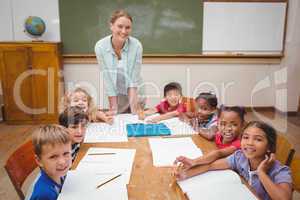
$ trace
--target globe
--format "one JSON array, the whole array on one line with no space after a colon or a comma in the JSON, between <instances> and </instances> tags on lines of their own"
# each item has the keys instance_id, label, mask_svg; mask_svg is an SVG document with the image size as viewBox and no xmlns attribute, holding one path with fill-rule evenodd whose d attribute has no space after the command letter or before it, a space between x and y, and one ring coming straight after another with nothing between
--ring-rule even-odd
<instances>
[{"instance_id":1,"label":"globe","mask_svg":"<svg viewBox=\"0 0 300 200\"><path fill-rule=\"evenodd\" d=\"M46 26L44 22L40 17L34 16L29 16L25 21L25 28L26 32L30 34L30 35L34 37L38 37L42 35L45 31L46 30Z\"/></svg>"}]
</instances>

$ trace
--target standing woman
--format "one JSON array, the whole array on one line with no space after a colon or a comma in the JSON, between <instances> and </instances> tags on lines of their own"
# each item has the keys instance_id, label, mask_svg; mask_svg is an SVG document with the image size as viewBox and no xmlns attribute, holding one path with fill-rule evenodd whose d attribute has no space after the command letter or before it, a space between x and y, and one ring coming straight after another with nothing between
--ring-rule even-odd
<instances>
[{"instance_id":1,"label":"standing woman","mask_svg":"<svg viewBox=\"0 0 300 200\"><path fill-rule=\"evenodd\" d=\"M110 21L110 28L112 34L103 38L96 43L95 50L98 62L102 68L104 84L106 92L108 96L110 110L116 113L120 113L129 112L136 113L142 101L139 101L138 96L142 94L143 90L138 88L143 83L141 76L142 53L143 49L141 43L135 38L130 36L132 29L132 18L125 10L117 10L112 15Z\"/></svg>"}]
</instances>

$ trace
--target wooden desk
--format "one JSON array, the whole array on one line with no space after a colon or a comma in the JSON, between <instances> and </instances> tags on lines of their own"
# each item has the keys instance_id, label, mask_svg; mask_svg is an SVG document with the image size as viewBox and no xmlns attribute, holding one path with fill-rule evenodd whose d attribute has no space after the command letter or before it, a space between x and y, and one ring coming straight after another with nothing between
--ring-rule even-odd
<instances>
[{"instance_id":1,"label":"wooden desk","mask_svg":"<svg viewBox=\"0 0 300 200\"><path fill-rule=\"evenodd\" d=\"M150 147L148 142L148 138L142 137L144 138L129 138L129 142L117 143L106 143L84 144L81 145L80 150L74 164L74 168L76 168L79 162L83 157L87 151L89 147L99 147L122 148L129 148L136 149L136 153L133 165L130 182L127 187L128 191L128 196L129 200L186 200L179 187L175 182L174 177L171 176L172 168L168 167L154 167L152 161L152 155ZM193 135L192 138L195 144L200 147L204 154L216 148L215 144L212 142L210 142L197 135Z\"/></svg>"}]
</instances>

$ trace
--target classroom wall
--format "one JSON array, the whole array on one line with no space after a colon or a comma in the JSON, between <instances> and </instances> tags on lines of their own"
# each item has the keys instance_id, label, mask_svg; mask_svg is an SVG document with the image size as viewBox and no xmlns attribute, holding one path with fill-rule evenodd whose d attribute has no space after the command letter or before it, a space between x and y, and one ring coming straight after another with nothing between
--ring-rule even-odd
<instances>
[{"instance_id":1,"label":"classroom wall","mask_svg":"<svg viewBox=\"0 0 300 200\"><path fill-rule=\"evenodd\" d=\"M289 8L287 34L285 46L285 56L280 64L276 65L250 64L149 64L143 64L142 69L142 75L147 84L147 93L152 95L148 102L148 106L154 106L162 95L163 86L170 81L177 81L181 83L185 94L191 96L203 90L210 90L214 89L219 96L222 103L249 106L274 106L282 111L296 111L298 104L298 98L300 94L300 56L299 58L300 46L299 36L300 32L300 2L297 0L289 0ZM41 13L46 13L56 19L58 19L58 0L32 0L28 1L16 0L2 0L0 3L0 21L1 25L0 40L31 40L25 37L16 38L16 30L10 31L14 25L14 16L19 13L12 13L13 10L28 15L41 15ZM107 100L103 93L103 85L99 76L100 72L100 67L95 64L65 64L64 69L65 81L67 90L78 84L88 87L94 95L99 105L107 106ZM56 38L60 39L59 29L54 28ZM55 19L56 27L59 27ZM8 9L11 5L13 9ZM250 100L253 95L253 101Z\"/></svg>"},{"instance_id":2,"label":"classroom wall","mask_svg":"<svg viewBox=\"0 0 300 200\"><path fill-rule=\"evenodd\" d=\"M155 105L163 97L163 87L167 82L176 81L182 85L184 95L195 97L200 91L213 91L218 95L221 103L235 105L252 106L273 106L277 104L275 96L276 92L276 87L274 83L274 74L280 65L260 65L238 64L143 64L142 71L142 76L146 85L147 96L149 94L147 105L151 107ZM97 91L102 91L103 83L100 77L100 67L95 64L68 64L64 66L64 72L67 89L71 89L77 85L81 85L91 91L94 97L98 99L97 103L102 106L107 107L106 97Z\"/></svg>"}]
</instances>

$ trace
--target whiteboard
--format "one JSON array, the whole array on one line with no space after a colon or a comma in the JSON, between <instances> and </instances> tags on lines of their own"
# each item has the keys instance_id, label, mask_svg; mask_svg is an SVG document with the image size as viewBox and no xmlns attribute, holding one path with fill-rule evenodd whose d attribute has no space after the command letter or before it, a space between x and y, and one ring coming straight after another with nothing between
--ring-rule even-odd
<instances>
[{"instance_id":1,"label":"whiteboard","mask_svg":"<svg viewBox=\"0 0 300 200\"><path fill-rule=\"evenodd\" d=\"M1 0L0 3L0 25L1 29L0 34L0 41L12 41L13 39L13 30L12 15L12 11L11 7L10 0Z\"/></svg>"},{"instance_id":2,"label":"whiteboard","mask_svg":"<svg viewBox=\"0 0 300 200\"><path fill-rule=\"evenodd\" d=\"M259 54L280 54L283 49L284 30L285 22L286 8L287 4L283 2L266 3L258 2L254 3L246 2L237 2L239 3L231 2L204 2L203 31L203 54L232 53Z\"/></svg>"}]
</instances>

